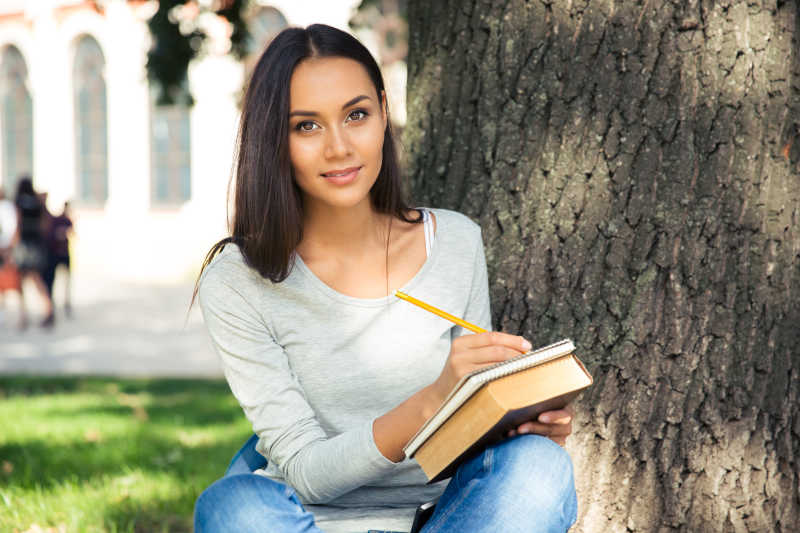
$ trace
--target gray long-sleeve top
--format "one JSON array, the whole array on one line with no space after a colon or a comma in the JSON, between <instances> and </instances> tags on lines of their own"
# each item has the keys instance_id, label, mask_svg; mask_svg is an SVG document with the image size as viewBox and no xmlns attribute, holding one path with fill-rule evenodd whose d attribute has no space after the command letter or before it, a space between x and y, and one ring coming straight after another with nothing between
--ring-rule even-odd
<instances>
[{"instance_id":1,"label":"gray long-sleeve top","mask_svg":"<svg viewBox=\"0 0 800 533\"><path fill-rule=\"evenodd\" d=\"M426 477L412 458L393 464L377 450L372 431L373 421L437 379L448 356L452 338L467 332L447 321L393 296L374 299L355 298L339 293L318 279L298 256L288 278L275 284L247 266L237 246L229 245L209 264L200 281L199 301L214 347L220 356L227 381L259 438L257 449L268 459L268 467L262 474L293 487L308 510L314 513L318 526L328 532L364 531L368 529L408 529L416 506L440 495L446 482L426 486ZM401 290L486 329L491 327L486 265L479 227L462 214L435 208L436 236L430 255L419 271Z\"/></svg>"}]
</instances>

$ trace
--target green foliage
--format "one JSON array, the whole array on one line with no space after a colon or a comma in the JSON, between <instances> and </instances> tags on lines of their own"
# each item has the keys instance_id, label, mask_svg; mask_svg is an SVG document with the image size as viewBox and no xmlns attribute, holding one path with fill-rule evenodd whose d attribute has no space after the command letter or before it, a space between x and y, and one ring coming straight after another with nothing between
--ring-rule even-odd
<instances>
[{"instance_id":1,"label":"green foliage","mask_svg":"<svg viewBox=\"0 0 800 533\"><path fill-rule=\"evenodd\" d=\"M158 105L175 104L181 94L191 101L191 97L185 84L189 62L196 56L205 37L203 33L197 30L185 35L181 32L178 21L169 16L173 8L184 3L179 0L159 0L158 10L147 23L153 39L153 43L149 51L146 66L149 80L159 85Z\"/></svg>"},{"instance_id":2,"label":"green foliage","mask_svg":"<svg viewBox=\"0 0 800 533\"><path fill-rule=\"evenodd\" d=\"M195 499L204 488L222 475L231 457L252 431L225 383L219 380L123 380L92 378L4 378L0 380L0 498L0 531L28 530L33 523L45 527L63 526L69 531L191 531L191 517Z\"/></svg>"},{"instance_id":3,"label":"green foliage","mask_svg":"<svg viewBox=\"0 0 800 533\"><path fill-rule=\"evenodd\" d=\"M216 9L211 10L192 0L158 0L158 10L147 23L153 44L147 54L146 67L148 78L158 91L157 105L168 105L180 103L192 104L193 100L187 81L188 66L201 52L208 34L196 23L199 14L210 11L227 20L231 24L230 53L239 60L247 56L250 34L245 16L249 6L249 0L222 0L215 3ZM389 63L396 59L405 57L407 46L407 0L363 0L351 22L352 27L370 27L378 31L383 60ZM184 10L188 13L181 15Z\"/></svg>"},{"instance_id":4,"label":"green foliage","mask_svg":"<svg viewBox=\"0 0 800 533\"><path fill-rule=\"evenodd\" d=\"M159 0L157 12L147 21L153 43L147 55L146 67L149 80L158 87L159 93L157 100L157 105L169 105L179 102L194 103L187 84L188 64L199 54L207 35L196 23L197 15L203 8L192 16L193 20L184 20L182 29L178 13L182 7L196 4L186 0ZM243 15L248 0L230 0L220 3L221 7L213 12L227 20L232 25L231 44L231 53L238 58L244 57L249 33Z\"/></svg>"}]
</instances>

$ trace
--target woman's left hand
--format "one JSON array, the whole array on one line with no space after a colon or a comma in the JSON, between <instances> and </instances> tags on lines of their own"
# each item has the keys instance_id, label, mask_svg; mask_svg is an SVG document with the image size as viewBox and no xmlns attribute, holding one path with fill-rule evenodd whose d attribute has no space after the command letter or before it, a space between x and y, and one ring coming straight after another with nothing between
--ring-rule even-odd
<instances>
[{"instance_id":1,"label":"woman's left hand","mask_svg":"<svg viewBox=\"0 0 800 533\"><path fill-rule=\"evenodd\" d=\"M540 414L537 420L525 422L509 432L507 437L512 437L519 434L524 434L531 433L546 436L561 446L565 445L567 436L571 435L572 429L572 420L574 416L574 409L569 405L562 409L544 412Z\"/></svg>"}]
</instances>

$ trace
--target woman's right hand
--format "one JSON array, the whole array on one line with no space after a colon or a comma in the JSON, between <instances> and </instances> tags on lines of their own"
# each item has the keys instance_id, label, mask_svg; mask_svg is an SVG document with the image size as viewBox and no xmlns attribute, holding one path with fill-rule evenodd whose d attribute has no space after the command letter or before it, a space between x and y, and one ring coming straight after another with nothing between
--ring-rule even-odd
<instances>
[{"instance_id":1,"label":"woman's right hand","mask_svg":"<svg viewBox=\"0 0 800 533\"><path fill-rule=\"evenodd\" d=\"M438 402L443 402L452 389L463 376L479 368L500 362L519 355L528 351L532 348L531 343L521 337L500 332L493 331L483 333L463 335L453 340L448 358L440 375L431 387Z\"/></svg>"},{"instance_id":2,"label":"woman's right hand","mask_svg":"<svg viewBox=\"0 0 800 533\"><path fill-rule=\"evenodd\" d=\"M498 332L483 332L485 333L463 335L453 340L448 357L440 374L436 380L413 395L407 400L374 421L373 426L373 435L376 445L383 456L393 462L398 462L406 458L403 448L408 441L435 412L463 376L479 368L504 361L530 350L531 344L521 337Z\"/></svg>"}]
</instances>

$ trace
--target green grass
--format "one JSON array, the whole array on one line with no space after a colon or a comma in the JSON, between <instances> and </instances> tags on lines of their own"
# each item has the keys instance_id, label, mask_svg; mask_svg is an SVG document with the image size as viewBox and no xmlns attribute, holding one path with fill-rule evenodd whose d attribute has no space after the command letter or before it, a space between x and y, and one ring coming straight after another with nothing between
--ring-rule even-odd
<instances>
[{"instance_id":1,"label":"green grass","mask_svg":"<svg viewBox=\"0 0 800 533\"><path fill-rule=\"evenodd\" d=\"M27 531L33 524L73 532L191 532L193 503L200 492L223 473L231 457L252 431L226 384L218 380L139 380L131 379L0 377L0 532Z\"/></svg>"}]
</instances>

